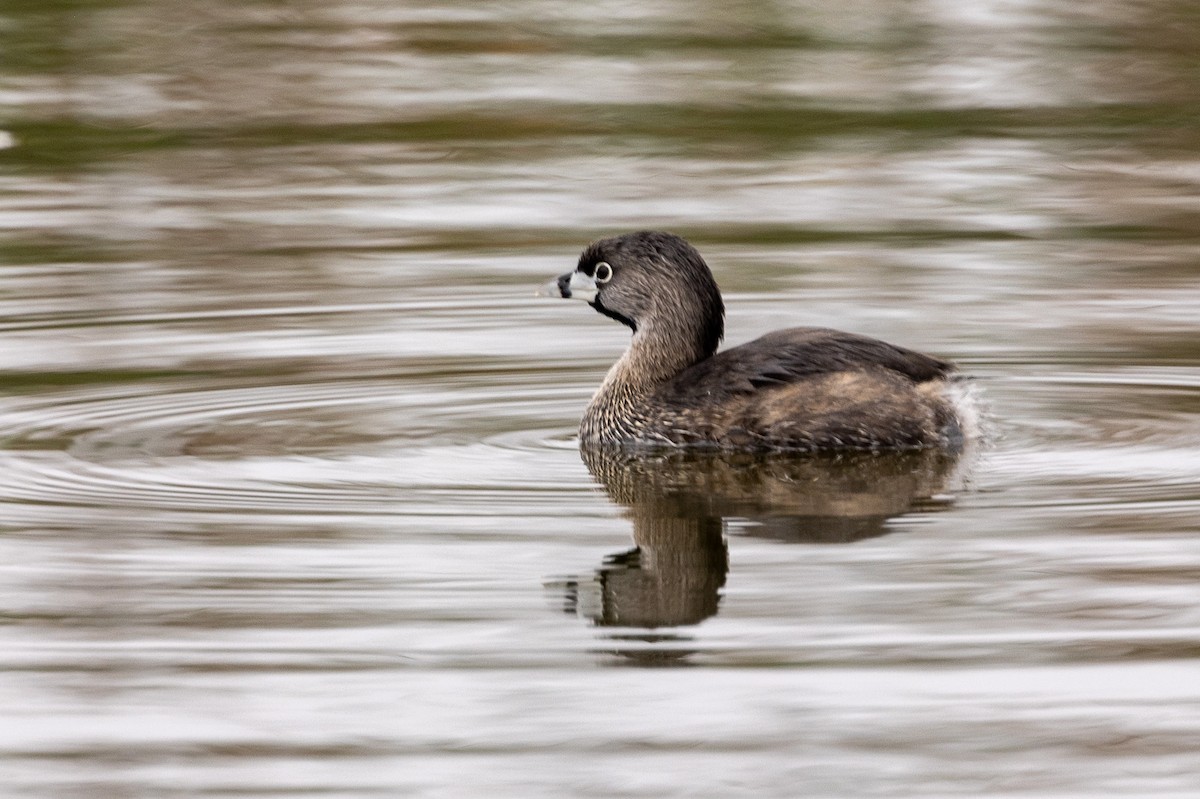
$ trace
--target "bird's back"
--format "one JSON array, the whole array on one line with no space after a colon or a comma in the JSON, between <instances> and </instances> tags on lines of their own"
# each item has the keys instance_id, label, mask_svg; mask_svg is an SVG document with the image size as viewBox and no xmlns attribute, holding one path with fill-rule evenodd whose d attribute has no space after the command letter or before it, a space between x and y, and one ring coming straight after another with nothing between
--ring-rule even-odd
<instances>
[{"instance_id":1,"label":"bird's back","mask_svg":"<svg viewBox=\"0 0 1200 799\"><path fill-rule=\"evenodd\" d=\"M909 448L943 445L956 434L955 411L941 390L956 368L946 361L871 338L822 328L794 328L776 331L748 343L725 350L682 371L647 400L645 411L657 436L681 444L709 444L754 449L788 449L799 450Z\"/></svg>"}]
</instances>

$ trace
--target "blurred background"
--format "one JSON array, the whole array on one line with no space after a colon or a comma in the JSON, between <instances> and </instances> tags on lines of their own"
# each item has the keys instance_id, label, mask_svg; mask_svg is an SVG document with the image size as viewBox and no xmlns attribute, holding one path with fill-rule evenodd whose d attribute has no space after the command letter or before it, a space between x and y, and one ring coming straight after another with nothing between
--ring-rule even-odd
<instances>
[{"instance_id":1,"label":"blurred background","mask_svg":"<svg viewBox=\"0 0 1200 799\"><path fill-rule=\"evenodd\" d=\"M0 787L16 797L315 796L1195 796L1200 789L1200 240L1200 9L1184 0L887 0L424 3L375 0L6 0L0 8L0 713ZM534 287L569 268L590 239L646 227L682 233L704 253L726 294L729 343L801 323L853 330L952 358L975 377L991 413L991 440L970 463L788 466L584 464L573 436L578 417L628 332L580 305L534 300ZM811 487L780 512L760 500L783 485Z\"/></svg>"}]
</instances>

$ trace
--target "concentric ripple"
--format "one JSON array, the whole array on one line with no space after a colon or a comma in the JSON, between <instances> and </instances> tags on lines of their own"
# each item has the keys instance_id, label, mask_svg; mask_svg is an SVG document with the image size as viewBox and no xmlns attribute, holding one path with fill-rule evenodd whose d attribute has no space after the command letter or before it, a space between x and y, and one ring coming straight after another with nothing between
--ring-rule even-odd
<instances>
[{"instance_id":1,"label":"concentric ripple","mask_svg":"<svg viewBox=\"0 0 1200 799\"><path fill-rule=\"evenodd\" d=\"M1167 366L1114 366L1105 368L1058 370L1042 367L986 383L999 435L977 471L987 474L971 504L994 510L1020 505L1020 525L1039 530L1048 525L1102 531L1126 531L1146 528L1152 518L1156 532L1187 531L1200 513L1200 420L1195 413L1200 404L1200 370Z\"/></svg>"},{"instance_id":2,"label":"concentric ripple","mask_svg":"<svg viewBox=\"0 0 1200 799\"><path fill-rule=\"evenodd\" d=\"M149 380L131 385L100 385L9 399L0 408L0 424L7 433L2 458L7 477L0 494L11 519L49 519L70 509L309 515L445 514L448 509L528 510L529 500L549 490L590 491L592 484L576 453L572 425L588 386L555 384L553 372L534 368L501 372L469 370L318 382L205 386L178 379ZM1198 501L1195 478L1200 472L1200 431L1187 410L1200 394L1200 375L1185 369L1147 368L1036 375L989 384L984 391L1001 423L1002 441L988 453L989 481L1025 488L1030 506L1060 507L1067 501L1055 491L1039 489L1038 476L1054 478L1053 485L1087 484L1091 489L1070 502L1110 503L1115 511L1127 512L1152 495L1157 511L1194 513Z\"/></svg>"},{"instance_id":3,"label":"concentric ripple","mask_svg":"<svg viewBox=\"0 0 1200 799\"><path fill-rule=\"evenodd\" d=\"M470 496L489 491L489 503L523 502L524 492L563 486L563 473L573 474L572 483L587 486L587 473L577 458L571 426L548 427L545 422L560 418L578 389L531 387L527 376L510 375L500 384L491 375L449 374L438 382L385 379L195 388L184 382L152 381L133 390L102 386L8 401L0 409L0 424L7 433L2 458L7 477L0 495L4 504L20 506L41 518L52 517L54 508L130 509L301 514L367 514L420 513L423 499L430 513L447 506L447 491L461 494L459 507L470 505Z\"/></svg>"}]
</instances>

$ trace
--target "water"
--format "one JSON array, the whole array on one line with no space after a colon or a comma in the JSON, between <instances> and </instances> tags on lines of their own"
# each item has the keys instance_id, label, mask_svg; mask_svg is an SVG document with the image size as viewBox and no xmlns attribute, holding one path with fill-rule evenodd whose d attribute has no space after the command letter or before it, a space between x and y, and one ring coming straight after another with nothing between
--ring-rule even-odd
<instances>
[{"instance_id":1,"label":"water","mask_svg":"<svg viewBox=\"0 0 1200 799\"><path fill-rule=\"evenodd\" d=\"M1200 789L1200 237L1196 14L1187 3L588 4L202 3L41 0L0 9L0 381L0 785L5 796L1194 796ZM584 463L572 435L584 403L627 339L624 329L578 305L531 297L594 237L648 226L676 230L702 248L726 293L731 344L795 323L854 329L954 359L974 377L991 412L991 440L957 463L934 457L802 459L690 458Z\"/></svg>"}]
</instances>

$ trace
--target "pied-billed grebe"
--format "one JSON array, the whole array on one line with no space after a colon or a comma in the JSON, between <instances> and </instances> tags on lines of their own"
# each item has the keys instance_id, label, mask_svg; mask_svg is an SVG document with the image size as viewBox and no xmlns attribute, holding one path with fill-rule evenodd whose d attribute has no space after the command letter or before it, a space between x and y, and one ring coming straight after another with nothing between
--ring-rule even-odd
<instances>
[{"instance_id":1,"label":"pied-billed grebe","mask_svg":"<svg viewBox=\"0 0 1200 799\"><path fill-rule=\"evenodd\" d=\"M793 328L772 332L751 342L716 353L724 328L724 303L709 268L696 249L675 234L646 231L596 241L583 251L576 269L543 286L539 294L582 300L633 330L632 344L610 371L584 413L579 430L583 446L703 446L743 450L901 449L960 446L964 427L946 390L956 369L946 361L863 336L822 328Z\"/></svg>"}]
</instances>

